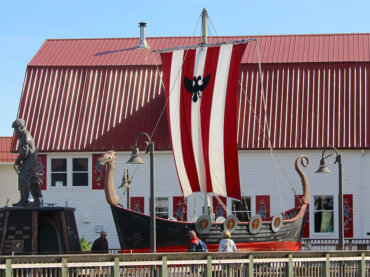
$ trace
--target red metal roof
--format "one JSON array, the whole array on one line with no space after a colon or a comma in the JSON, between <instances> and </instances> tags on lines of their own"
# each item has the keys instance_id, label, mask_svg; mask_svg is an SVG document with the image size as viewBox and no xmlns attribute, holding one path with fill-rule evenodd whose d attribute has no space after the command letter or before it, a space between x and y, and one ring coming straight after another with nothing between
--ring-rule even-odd
<instances>
[{"instance_id":1,"label":"red metal roof","mask_svg":"<svg viewBox=\"0 0 370 277\"><path fill-rule=\"evenodd\" d=\"M122 150L128 150L132 148L136 135L143 130L150 134L155 131L153 138L158 149L169 149L170 145L166 117L164 110L164 98L160 82L159 73L156 68L132 67L110 68L100 67L91 68L87 67L72 68L66 67L29 67L26 73L25 82L20 104L18 116L26 121L27 129L31 132L40 151L96 151L109 149Z\"/></svg>"},{"instance_id":2,"label":"red metal roof","mask_svg":"<svg viewBox=\"0 0 370 277\"><path fill-rule=\"evenodd\" d=\"M138 133L144 131L151 134L157 150L171 150L166 115L163 87L160 78L161 71L160 60L149 50L118 50L135 47L139 39L85 40L47 40L27 68L18 116L24 119L41 152L60 151L103 151L113 149L120 151L130 150ZM328 145L334 145L339 148L370 148L369 122L370 100L368 96L370 80L369 34L342 34L344 35L266 36L258 38L261 48L264 96L263 100L255 54L247 50L241 69L238 114L238 146L242 149L268 149L266 137L270 137L272 145L275 149L321 148ZM147 38L148 43L160 49L182 44L196 44L198 38ZM247 37L223 37L216 40L244 39ZM99 56L93 56L92 53L109 53ZM16 150L15 139L11 149Z\"/></svg>"},{"instance_id":3,"label":"red metal roof","mask_svg":"<svg viewBox=\"0 0 370 277\"><path fill-rule=\"evenodd\" d=\"M268 136L274 149L293 149L322 148L329 145L333 145L339 148L370 148L370 141L369 124L370 100L369 96L370 88L370 63L324 63L322 64L288 64L283 66L279 65L263 65L263 90L261 90L257 66L243 65L240 80L242 87L239 100L239 147L247 149L268 149Z\"/></svg>"},{"instance_id":4,"label":"red metal roof","mask_svg":"<svg viewBox=\"0 0 370 277\"><path fill-rule=\"evenodd\" d=\"M11 146L12 137L0 137L0 162L15 162L15 159L16 161L18 155L10 152Z\"/></svg>"},{"instance_id":5,"label":"red metal roof","mask_svg":"<svg viewBox=\"0 0 370 277\"><path fill-rule=\"evenodd\" d=\"M160 65L161 61L158 53L153 53L152 50L189 45L195 45L201 42L201 37L155 37L146 39L150 48L137 50L136 47L139 43L139 38L86 39L72 39L46 40L28 66L87 66ZM208 37L208 43L254 38L258 41L262 63L294 63L317 62L361 62L370 60L370 34L331 34L323 35L314 35L246 36ZM242 63L257 63L256 42L250 42L247 47Z\"/></svg>"}]
</instances>

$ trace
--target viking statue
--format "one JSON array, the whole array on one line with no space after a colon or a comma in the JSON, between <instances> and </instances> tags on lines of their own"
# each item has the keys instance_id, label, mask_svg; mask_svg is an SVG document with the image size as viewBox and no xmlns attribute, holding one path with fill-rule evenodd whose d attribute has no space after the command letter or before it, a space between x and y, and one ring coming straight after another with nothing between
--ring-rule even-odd
<instances>
[{"instance_id":1,"label":"viking statue","mask_svg":"<svg viewBox=\"0 0 370 277\"><path fill-rule=\"evenodd\" d=\"M42 195L40 187L40 181L39 177L36 172L37 162L37 151L34 140L25 126L25 121L22 119L18 119L13 122L12 127L18 135L18 140L19 154L14 164L14 167L18 175L18 181L20 192L21 200L12 206L24 206L31 205L40 206L42 203ZM28 201L30 190L34 201L32 202Z\"/></svg>"}]
</instances>

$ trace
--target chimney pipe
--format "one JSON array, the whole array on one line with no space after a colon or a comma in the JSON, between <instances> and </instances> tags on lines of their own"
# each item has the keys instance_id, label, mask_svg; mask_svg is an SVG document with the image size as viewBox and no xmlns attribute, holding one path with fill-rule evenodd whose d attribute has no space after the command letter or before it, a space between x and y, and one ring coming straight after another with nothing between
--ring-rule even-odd
<instances>
[{"instance_id":1,"label":"chimney pipe","mask_svg":"<svg viewBox=\"0 0 370 277\"><path fill-rule=\"evenodd\" d=\"M146 41L145 33L146 23L144 22L139 22L140 32L140 41L139 46L136 47L139 49L144 49L148 48L148 45Z\"/></svg>"}]
</instances>

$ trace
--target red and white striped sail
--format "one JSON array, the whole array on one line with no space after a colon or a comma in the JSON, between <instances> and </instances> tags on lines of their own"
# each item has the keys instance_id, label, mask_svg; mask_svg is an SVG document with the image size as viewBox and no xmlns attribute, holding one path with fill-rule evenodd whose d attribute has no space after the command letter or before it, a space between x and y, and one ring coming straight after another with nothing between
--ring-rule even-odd
<instances>
[{"instance_id":1,"label":"red and white striped sail","mask_svg":"<svg viewBox=\"0 0 370 277\"><path fill-rule=\"evenodd\" d=\"M236 97L241 59L247 44L224 44L219 46L203 47L187 50L181 49L161 54L163 69L163 78L165 86L168 119L173 150L178 176L184 196L187 196L193 192L209 192L240 199L240 187L237 146L237 138Z\"/></svg>"}]
</instances>

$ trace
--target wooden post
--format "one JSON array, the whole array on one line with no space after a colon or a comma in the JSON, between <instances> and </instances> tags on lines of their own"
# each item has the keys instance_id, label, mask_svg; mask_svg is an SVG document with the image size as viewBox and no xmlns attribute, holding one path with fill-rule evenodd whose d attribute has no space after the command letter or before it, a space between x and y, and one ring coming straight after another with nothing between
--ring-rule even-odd
<instances>
[{"instance_id":1,"label":"wooden post","mask_svg":"<svg viewBox=\"0 0 370 277\"><path fill-rule=\"evenodd\" d=\"M249 255L249 260L248 271L248 275L249 277L253 277L254 275L254 270L253 259L253 255Z\"/></svg>"},{"instance_id":2,"label":"wooden post","mask_svg":"<svg viewBox=\"0 0 370 277\"><path fill-rule=\"evenodd\" d=\"M208 255L210 256L207 256L207 260L206 271L204 276L211 277L212 277L212 256Z\"/></svg>"},{"instance_id":3,"label":"wooden post","mask_svg":"<svg viewBox=\"0 0 370 277\"><path fill-rule=\"evenodd\" d=\"M325 277L330 277L330 256L327 252L326 256L325 269Z\"/></svg>"},{"instance_id":4,"label":"wooden post","mask_svg":"<svg viewBox=\"0 0 370 277\"><path fill-rule=\"evenodd\" d=\"M288 275L289 277L293 277L294 276L293 273L293 255L291 254L289 254L288 269Z\"/></svg>"},{"instance_id":5,"label":"wooden post","mask_svg":"<svg viewBox=\"0 0 370 277\"><path fill-rule=\"evenodd\" d=\"M11 277L12 275L12 270L11 259L6 259L6 277Z\"/></svg>"},{"instance_id":6,"label":"wooden post","mask_svg":"<svg viewBox=\"0 0 370 277\"><path fill-rule=\"evenodd\" d=\"M120 271L119 264L119 259L120 258L116 257L114 259L114 277L119 277L120 275L119 269Z\"/></svg>"},{"instance_id":7,"label":"wooden post","mask_svg":"<svg viewBox=\"0 0 370 277\"><path fill-rule=\"evenodd\" d=\"M66 277L68 276L67 267L67 260L66 258L62 258L62 277Z\"/></svg>"},{"instance_id":8,"label":"wooden post","mask_svg":"<svg viewBox=\"0 0 370 277\"><path fill-rule=\"evenodd\" d=\"M161 275L163 277L167 277L167 257L165 256L163 256L162 259Z\"/></svg>"},{"instance_id":9,"label":"wooden post","mask_svg":"<svg viewBox=\"0 0 370 277\"><path fill-rule=\"evenodd\" d=\"M206 276L208 277L212 277L212 256L208 255L207 258L206 272Z\"/></svg>"},{"instance_id":10,"label":"wooden post","mask_svg":"<svg viewBox=\"0 0 370 277\"><path fill-rule=\"evenodd\" d=\"M365 253L361 253L361 268L360 273L361 271L361 277L365 277L366 275L366 266L365 257Z\"/></svg>"}]
</instances>

